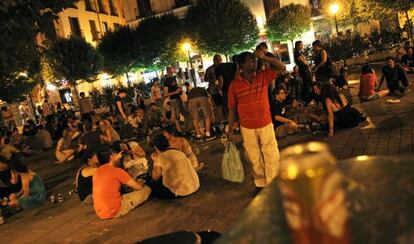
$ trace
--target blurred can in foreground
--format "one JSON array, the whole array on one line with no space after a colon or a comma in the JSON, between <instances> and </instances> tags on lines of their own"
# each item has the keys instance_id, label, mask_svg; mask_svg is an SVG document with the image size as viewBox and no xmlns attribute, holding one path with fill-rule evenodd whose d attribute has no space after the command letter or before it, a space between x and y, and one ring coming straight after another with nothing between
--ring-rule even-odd
<instances>
[{"instance_id":1,"label":"blurred can in foreground","mask_svg":"<svg viewBox=\"0 0 414 244\"><path fill-rule=\"evenodd\" d=\"M327 145L317 142L311 142L306 144L301 144L292 146L285 149L281 152L281 166L280 176L278 182L283 198L283 205L287 221L292 233L292 239L294 243L301 243L335 244L350 243L350 235L348 221L348 214L345 203L345 193L341 185L343 177L336 169L336 160L329 150Z\"/></svg>"}]
</instances>

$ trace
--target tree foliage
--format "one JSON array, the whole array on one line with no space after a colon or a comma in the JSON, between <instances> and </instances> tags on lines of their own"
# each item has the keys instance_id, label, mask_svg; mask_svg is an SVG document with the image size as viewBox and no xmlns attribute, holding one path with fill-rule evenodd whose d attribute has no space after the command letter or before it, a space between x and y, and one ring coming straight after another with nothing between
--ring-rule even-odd
<instances>
[{"instance_id":1,"label":"tree foliage","mask_svg":"<svg viewBox=\"0 0 414 244\"><path fill-rule=\"evenodd\" d=\"M96 79L102 64L102 58L98 51L90 44L85 39L72 36L73 37L59 39L52 43L46 51L46 56L55 76L59 79L66 79L71 85L75 86L78 80L93 81Z\"/></svg>"},{"instance_id":2,"label":"tree foliage","mask_svg":"<svg viewBox=\"0 0 414 244\"><path fill-rule=\"evenodd\" d=\"M10 97L16 97L30 90L32 84L39 79L38 74L40 70L40 51L35 40L37 35L47 23L57 18L56 14L66 8L73 7L78 0L62 0L58 1L52 0L7 0L0 3L0 31L3 35L0 35L0 83L1 87L8 87L9 93L5 95L0 94L0 98L11 101L17 99L10 99Z\"/></svg>"},{"instance_id":3,"label":"tree foliage","mask_svg":"<svg viewBox=\"0 0 414 244\"><path fill-rule=\"evenodd\" d=\"M414 1L410 0L369 0L372 1L379 4L379 5L392 11L405 12L410 10L414 8Z\"/></svg>"},{"instance_id":4,"label":"tree foliage","mask_svg":"<svg viewBox=\"0 0 414 244\"><path fill-rule=\"evenodd\" d=\"M124 26L117 30L112 32L107 32L102 38L98 45L98 50L102 55L104 60L103 65L103 70L108 73L114 75L120 75L126 73L130 71L138 65L137 58L140 54L140 50L138 40L136 40L136 30L128 26Z\"/></svg>"},{"instance_id":5,"label":"tree foliage","mask_svg":"<svg viewBox=\"0 0 414 244\"><path fill-rule=\"evenodd\" d=\"M310 9L303 5L299 4L289 4L273 13L268 22L268 30L270 39L274 41L292 41L297 38L310 29L311 20L311 16Z\"/></svg>"},{"instance_id":6,"label":"tree foliage","mask_svg":"<svg viewBox=\"0 0 414 244\"><path fill-rule=\"evenodd\" d=\"M248 7L239 0L198 0L189 10L186 17L186 22L194 35L199 46L202 51L209 54L219 53L229 55L248 49L255 45L259 32L255 18Z\"/></svg>"}]
</instances>

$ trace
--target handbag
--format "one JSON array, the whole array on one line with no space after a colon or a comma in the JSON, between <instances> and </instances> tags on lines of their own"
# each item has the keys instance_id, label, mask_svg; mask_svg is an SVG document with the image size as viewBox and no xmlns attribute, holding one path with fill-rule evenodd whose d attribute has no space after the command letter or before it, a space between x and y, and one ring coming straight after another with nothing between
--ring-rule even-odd
<instances>
[{"instance_id":1,"label":"handbag","mask_svg":"<svg viewBox=\"0 0 414 244\"><path fill-rule=\"evenodd\" d=\"M237 182L239 183L243 182L244 178L244 171L242 163L240 158L240 154L235 145L234 142L231 142L226 145L226 148L223 156L222 165L222 175L223 179L233 182Z\"/></svg>"}]
</instances>

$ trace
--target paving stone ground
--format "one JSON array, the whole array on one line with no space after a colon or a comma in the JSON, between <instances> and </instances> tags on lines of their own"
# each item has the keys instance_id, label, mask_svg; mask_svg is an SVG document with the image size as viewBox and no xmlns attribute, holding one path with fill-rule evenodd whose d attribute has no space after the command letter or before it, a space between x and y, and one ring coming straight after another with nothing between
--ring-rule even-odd
<instances>
[{"instance_id":1,"label":"paving stone ground","mask_svg":"<svg viewBox=\"0 0 414 244\"><path fill-rule=\"evenodd\" d=\"M208 143L193 145L199 153L198 157L207 165L200 173L201 185L200 191L189 197L175 200L152 199L122 218L111 220L101 220L96 217L91 206L83 206L76 197L67 194L72 188L75 173L80 164L76 162L65 165L54 166L50 164L53 160L53 151L49 151L35 158L29 158L25 162L28 166L40 174L46 183L48 191L52 194L65 193L66 201L61 204L52 204L48 202L38 209L20 212L6 219L6 223L0 226L0 243L15 243L44 242L48 243L75 242L97 243L106 242L130 243L156 235L181 230L199 231L204 230L212 230L223 232L231 225L254 197L254 187L248 164L243 156L246 175L244 183L240 184L227 182L221 179L221 162L224 146L217 140ZM413 154L414 146L414 90L401 99L401 104L387 104L384 99L372 102L354 105L369 116L369 121L356 128L340 131L332 139L322 135L301 134L290 136L278 142L281 149L296 143L314 140L322 141L328 143L334 155L340 159L363 155L384 155ZM239 137L238 146L244 155ZM410 76L410 80L414 82L414 76ZM355 95L357 85L352 90Z\"/></svg>"}]
</instances>

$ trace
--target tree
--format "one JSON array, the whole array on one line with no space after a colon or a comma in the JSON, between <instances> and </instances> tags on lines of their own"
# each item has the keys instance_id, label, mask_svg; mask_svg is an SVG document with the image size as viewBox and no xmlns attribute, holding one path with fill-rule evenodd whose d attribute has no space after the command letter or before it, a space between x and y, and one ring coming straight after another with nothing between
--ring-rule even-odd
<instances>
[{"instance_id":1,"label":"tree","mask_svg":"<svg viewBox=\"0 0 414 244\"><path fill-rule=\"evenodd\" d=\"M141 49L138 41L136 37L136 29L132 28L128 26L124 26L117 30L104 35L98 45L98 51L102 54L103 58L103 70L108 73L116 76L119 75L126 74L129 85L129 80L128 73L139 65L137 60L140 54Z\"/></svg>"},{"instance_id":2,"label":"tree","mask_svg":"<svg viewBox=\"0 0 414 244\"><path fill-rule=\"evenodd\" d=\"M98 51L90 44L85 39L72 36L73 37L59 39L52 43L46 51L46 56L55 76L59 79L63 80L64 79L74 88L75 94L75 100L78 100L78 95L76 87L78 80L84 80L90 82L94 81L100 70L102 63L102 58Z\"/></svg>"},{"instance_id":3,"label":"tree","mask_svg":"<svg viewBox=\"0 0 414 244\"><path fill-rule=\"evenodd\" d=\"M258 28L255 18L248 7L239 0L198 0L194 5L189 8L186 18L186 22L192 33L194 33L195 38L201 50L208 54L212 54L219 53L228 56L248 49L254 46L258 38Z\"/></svg>"},{"instance_id":4,"label":"tree","mask_svg":"<svg viewBox=\"0 0 414 244\"><path fill-rule=\"evenodd\" d=\"M273 41L292 41L297 38L310 29L311 19L311 14L309 9L303 5L299 4L289 4L273 13L268 22L268 28L269 38Z\"/></svg>"},{"instance_id":5,"label":"tree","mask_svg":"<svg viewBox=\"0 0 414 244\"><path fill-rule=\"evenodd\" d=\"M413 27L412 22L409 17L409 13L408 12L413 9L414 9L414 1L410 0L371 0L369 1L377 3L380 6L385 8L393 12L399 12L404 14L406 18L406 21L408 29L408 34L411 39L413 39Z\"/></svg>"},{"instance_id":6,"label":"tree","mask_svg":"<svg viewBox=\"0 0 414 244\"><path fill-rule=\"evenodd\" d=\"M36 37L46 24L57 18L57 13L68 7L73 7L77 0L63 0L59 1L51 0L8 0L1 1L0 8L0 31L3 35L0 35L0 87L8 87L9 93L0 93L0 98L10 101L14 101L21 97L26 92L31 90L32 85L39 80L38 74L40 70L40 51L36 41Z\"/></svg>"}]
</instances>

